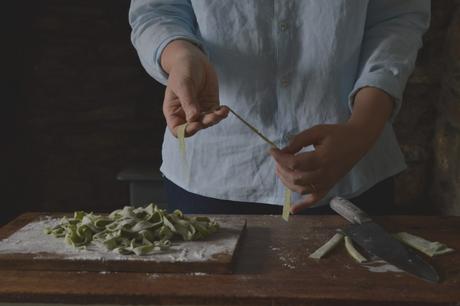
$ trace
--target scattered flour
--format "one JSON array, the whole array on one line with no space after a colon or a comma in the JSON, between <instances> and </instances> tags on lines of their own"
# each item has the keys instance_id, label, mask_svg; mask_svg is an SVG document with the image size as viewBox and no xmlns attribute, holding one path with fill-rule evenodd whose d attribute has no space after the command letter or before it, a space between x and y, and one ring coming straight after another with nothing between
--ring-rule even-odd
<instances>
[{"instance_id":1,"label":"scattered flour","mask_svg":"<svg viewBox=\"0 0 460 306\"><path fill-rule=\"evenodd\" d=\"M288 268L290 269L294 269L297 267L288 263L283 263L283 266Z\"/></svg>"},{"instance_id":2,"label":"scattered flour","mask_svg":"<svg viewBox=\"0 0 460 306\"><path fill-rule=\"evenodd\" d=\"M171 248L160 253L145 256L127 255L123 255L113 252L108 251L102 246L92 243L84 248L78 249L68 245L61 239L44 233L44 229L48 227L52 227L58 224L60 219L56 218L45 217L37 221L28 224L7 238L0 241L0 254L33 254L33 259L53 259L57 258L67 260L127 260L165 262L181 262L185 261L192 262L200 262L212 260L217 254L232 254L238 241L234 231L241 229L241 225L229 223L222 219L216 218L221 227L219 231L211 236L206 241L183 241L173 243Z\"/></svg>"},{"instance_id":3,"label":"scattered flour","mask_svg":"<svg viewBox=\"0 0 460 306\"><path fill-rule=\"evenodd\" d=\"M287 256L280 256L279 258L282 263L282 266L290 269L294 269L296 268L295 263L296 265L296 261L293 257Z\"/></svg>"},{"instance_id":4,"label":"scattered flour","mask_svg":"<svg viewBox=\"0 0 460 306\"><path fill-rule=\"evenodd\" d=\"M279 256L279 260L282 262L282 266L291 269L295 269L296 267L296 259L288 254L288 253L281 251L281 248L277 247L272 247L274 246L270 245L270 249L275 252L278 252Z\"/></svg>"},{"instance_id":5,"label":"scattered flour","mask_svg":"<svg viewBox=\"0 0 460 306\"><path fill-rule=\"evenodd\" d=\"M207 273L199 272L193 272L191 273L190 274L190 275L199 276L209 275Z\"/></svg>"}]
</instances>

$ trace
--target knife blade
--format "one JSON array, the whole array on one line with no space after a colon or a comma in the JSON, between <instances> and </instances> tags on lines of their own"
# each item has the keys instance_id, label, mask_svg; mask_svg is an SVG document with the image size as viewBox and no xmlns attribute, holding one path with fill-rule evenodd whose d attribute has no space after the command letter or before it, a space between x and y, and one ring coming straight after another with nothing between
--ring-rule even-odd
<instances>
[{"instance_id":1,"label":"knife blade","mask_svg":"<svg viewBox=\"0 0 460 306\"><path fill-rule=\"evenodd\" d=\"M440 279L438 274L434 268L420 257L417 253L404 245L384 230L381 226L376 223L364 212L347 200L340 197L334 197L330 202L331 208L353 224L343 230L351 239L370 254L378 257L408 273L427 281L434 283L438 283Z\"/></svg>"}]
</instances>

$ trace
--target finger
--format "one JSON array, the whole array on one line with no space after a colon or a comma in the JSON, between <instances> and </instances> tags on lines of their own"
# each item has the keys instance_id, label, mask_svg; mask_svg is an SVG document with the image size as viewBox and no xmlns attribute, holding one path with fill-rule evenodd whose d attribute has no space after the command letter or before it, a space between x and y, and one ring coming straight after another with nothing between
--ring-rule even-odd
<instances>
[{"instance_id":1,"label":"finger","mask_svg":"<svg viewBox=\"0 0 460 306\"><path fill-rule=\"evenodd\" d=\"M208 101L209 102L203 102L204 105L212 105L210 108L205 111L201 112L199 121L201 121L204 127L208 127L212 126L216 124L228 116L229 111L228 107L223 107L219 105L218 106L218 102L213 103ZM202 100L205 101L206 99Z\"/></svg>"},{"instance_id":2,"label":"finger","mask_svg":"<svg viewBox=\"0 0 460 306\"><path fill-rule=\"evenodd\" d=\"M166 120L167 125L171 132L175 135L175 127L185 123L186 121L186 117L182 107L181 106L179 98L175 95L171 88L167 87L165 93L163 104L163 113Z\"/></svg>"},{"instance_id":3,"label":"finger","mask_svg":"<svg viewBox=\"0 0 460 306\"><path fill-rule=\"evenodd\" d=\"M214 125L221 121L225 117L220 116L214 112L209 114L204 115L202 119L201 120L202 124L207 127Z\"/></svg>"},{"instance_id":4,"label":"finger","mask_svg":"<svg viewBox=\"0 0 460 306\"><path fill-rule=\"evenodd\" d=\"M185 137L189 137L194 135L195 134L200 130L204 128L204 126L199 122L193 122L187 124L185 132ZM172 133L177 139L178 135L178 131L177 131L180 125L176 125L178 126L169 127L168 125L168 127Z\"/></svg>"},{"instance_id":5,"label":"finger","mask_svg":"<svg viewBox=\"0 0 460 306\"><path fill-rule=\"evenodd\" d=\"M294 214L299 212L312 206L321 200L326 194L327 193L321 192L319 193L312 193L305 196L298 202L292 206L291 207L291 213Z\"/></svg>"},{"instance_id":6,"label":"finger","mask_svg":"<svg viewBox=\"0 0 460 306\"><path fill-rule=\"evenodd\" d=\"M184 117L176 116L167 116L166 119L167 126L170 130L172 134L176 137L177 137L177 132L176 134L177 127L187 122L182 118Z\"/></svg>"},{"instance_id":7,"label":"finger","mask_svg":"<svg viewBox=\"0 0 460 306\"><path fill-rule=\"evenodd\" d=\"M288 180L279 173L278 169L276 169L276 174L279 178L285 187L294 192L301 193L305 191L302 186L298 186L294 184Z\"/></svg>"},{"instance_id":8,"label":"finger","mask_svg":"<svg viewBox=\"0 0 460 306\"><path fill-rule=\"evenodd\" d=\"M281 152L294 154L300 151L302 148L319 143L322 138L325 131L325 125L317 125L309 129L305 130L298 134L293 137L290 141L288 145L281 150Z\"/></svg>"},{"instance_id":9,"label":"finger","mask_svg":"<svg viewBox=\"0 0 460 306\"><path fill-rule=\"evenodd\" d=\"M177 86L175 86L175 93L178 97L186 115L187 122L197 121L200 116L200 107L198 101L197 103L195 86L193 80L189 78L184 78L178 82Z\"/></svg>"},{"instance_id":10,"label":"finger","mask_svg":"<svg viewBox=\"0 0 460 306\"><path fill-rule=\"evenodd\" d=\"M229 112L229 108L226 106L218 106L220 107L215 110L215 112L216 114L223 117L224 118L228 116Z\"/></svg>"},{"instance_id":11,"label":"finger","mask_svg":"<svg viewBox=\"0 0 460 306\"><path fill-rule=\"evenodd\" d=\"M311 171L319 169L321 166L321 164L318 157L318 153L315 151L309 152L305 152L295 155L290 153L286 153L276 148L272 148L269 152L277 162L285 168L293 170Z\"/></svg>"},{"instance_id":12,"label":"finger","mask_svg":"<svg viewBox=\"0 0 460 306\"><path fill-rule=\"evenodd\" d=\"M165 114L166 123L172 134L176 137L177 137L177 135L176 131L177 127L185 123L186 123L185 116L185 115L182 110L182 113L180 112L175 113L171 112L167 113L166 111Z\"/></svg>"},{"instance_id":13,"label":"finger","mask_svg":"<svg viewBox=\"0 0 460 306\"><path fill-rule=\"evenodd\" d=\"M214 114L220 117L227 117L229 112L229 108L225 106L221 106L217 105L218 106L214 106L210 109L201 113L202 116L213 113Z\"/></svg>"},{"instance_id":14,"label":"finger","mask_svg":"<svg viewBox=\"0 0 460 306\"><path fill-rule=\"evenodd\" d=\"M190 122L192 123L188 123L186 129L185 133L185 137L189 137L195 135L196 133L206 127L200 122Z\"/></svg>"},{"instance_id":15,"label":"finger","mask_svg":"<svg viewBox=\"0 0 460 306\"><path fill-rule=\"evenodd\" d=\"M312 192L317 191L322 188L320 186L322 185L321 180L322 180L321 171L309 171L311 172L295 171L284 168L278 164L277 164L276 168L280 176L281 176L287 181L294 185L304 187L305 191L299 193L303 194ZM312 184L314 184L314 188L313 189Z\"/></svg>"},{"instance_id":16,"label":"finger","mask_svg":"<svg viewBox=\"0 0 460 306\"><path fill-rule=\"evenodd\" d=\"M271 148L269 152L276 162L287 168L294 170L295 166L299 166L296 163L295 159L295 155L287 153L285 153L276 148Z\"/></svg>"}]
</instances>

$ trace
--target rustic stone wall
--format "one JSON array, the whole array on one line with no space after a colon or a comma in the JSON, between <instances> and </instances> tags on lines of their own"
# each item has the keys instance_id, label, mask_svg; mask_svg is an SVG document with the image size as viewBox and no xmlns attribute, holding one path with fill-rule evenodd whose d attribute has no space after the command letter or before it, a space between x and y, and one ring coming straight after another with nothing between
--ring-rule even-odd
<instances>
[{"instance_id":1,"label":"rustic stone wall","mask_svg":"<svg viewBox=\"0 0 460 306\"><path fill-rule=\"evenodd\" d=\"M408 83L404 96L403 106L395 124L395 129L409 168L396 177L396 201L401 212L431 213L437 211L436 202L428 195L433 181L433 140L437 110L442 78L444 74L446 57L445 48L448 29L451 23L452 14L456 5L456 1L432 1L432 18L430 28L425 35L423 48L419 52L416 68Z\"/></svg>"},{"instance_id":2,"label":"rustic stone wall","mask_svg":"<svg viewBox=\"0 0 460 306\"><path fill-rule=\"evenodd\" d=\"M432 191L431 195L433 203L439 212L450 215L460 215L460 1L456 1L453 18L451 20L448 31L448 38L445 45L445 62L443 66L444 69L441 92L438 104L438 113L434 141L434 181L432 185Z\"/></svg>"},{"instance_id":3,"label":"rustic stone wall","mask_svg":"<svg viewBox=\"0 0 460 306\"><path fill-rule=\"evenodd\" d=\"M10 128L13 135L7 165L11 168L8 182L10 191L8 210L20 211L29 210L110 210L126 204L128 200L128 190L126 185L116 181L115 176L124 166L148 160L158 166L161 159L160 152L164 123L161 112L163 87L151 79L143 70L129 41L130 29L127 20L129 0L100 0L94 1L72 0L20 1L28 8L25 16L22 6L10 11L12 21L21 20L21 27L11 27L11 58L15 65L15 73L21 76L15 79L19 92L13 94L9 105L13 105ZM400 115L396 123L396 130L410 169L397 177L397 202L402 212L427 212L435 210L431 203L437 205L441 195L445 195L441 203L448 203L452 195L456 196L458 206L458 183L459 121L453 121L446 115L459 106L453 102L444 104L449 110L436 122L437 105L443 81L443 97L459 93L458 70L450 69L446 78L444 68L459 64L452 54L447 65L443 64L446 58L444 50L448 26L453 29L452 15L458 0L432 1L433 9L432 27L425 37L425 45L419 55L416 71L409 82ZM433 143L435 124L437 128L436 161L433 152ZM458 40L459 31L451 30L450 37ZM451 53L459 53L457 44L451 46ZM430 189L435 183L438 187L434 189L430 200ZM458 97L445 100L458 102ZM445 145L455 141L456 147ZM432 170L435 161L437 171Z\"/></svg>"}]
</instances>

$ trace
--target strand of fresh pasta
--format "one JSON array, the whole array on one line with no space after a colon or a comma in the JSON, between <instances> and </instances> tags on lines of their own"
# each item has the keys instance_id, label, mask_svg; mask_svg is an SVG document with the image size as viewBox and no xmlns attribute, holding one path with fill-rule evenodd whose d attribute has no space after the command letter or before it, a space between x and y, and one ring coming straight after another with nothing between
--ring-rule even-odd
<instances>
[{"instance_id":1,"label":"strand of fresh pasta","mask_svg":"<svg viewBox=\"0 0 460 306\"><path fill-rule=\"evenodd\" d=\"M291 190L286 187L284 187L284 198L282 214L282 218L287 222L289 219L290 212L291 206L291 201L292 195ZM243 123L248 127L256 134L266 142L270 145L275 148L279 148L275 144L264 135L256 128L245 120L242 117L229 107L227 106L232 114L234 115Z\"/></svg>"},{"instance_id":2,"label":"strand of fresh pasta","mask_svg":"<svg viewBox=\"0 0 460 306\"><path fill-rule=\"evenodd\" d=\"M182 159L183 165L183 171L185 176L190 177L189 173L189 169L187 163L186 157L185 140L185 134L187 123L180 125L177 129L177 134L179 145L179 151ZM282 217L285 221L289 220L292 199L292 195L291 190L284 186L284 200L283 204ZM264 135L256 128L244 119L238 114L233 110L230 107L226 106L232 114L236 116L239 120L253 131L257 135L270 145L273 147L278 148L275 144Z\"/></svg>"}]
</instances>

